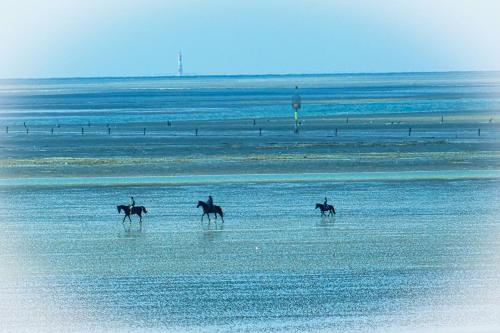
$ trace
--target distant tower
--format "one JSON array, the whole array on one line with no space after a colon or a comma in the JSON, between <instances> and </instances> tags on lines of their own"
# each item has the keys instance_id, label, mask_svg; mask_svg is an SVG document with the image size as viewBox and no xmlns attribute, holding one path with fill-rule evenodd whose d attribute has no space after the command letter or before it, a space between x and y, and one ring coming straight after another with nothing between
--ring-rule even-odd
<instances>
[{"instance_id":1,"label":"distant tower","mask_svg":"<svg viewBox=\"0 0 500 333\"><path fill-rule=\"evenodd\" d=\"M183 74L182 56L182 54L179 50L178 57L178 76L182 76Z\"/></svg>"}]
</instances>

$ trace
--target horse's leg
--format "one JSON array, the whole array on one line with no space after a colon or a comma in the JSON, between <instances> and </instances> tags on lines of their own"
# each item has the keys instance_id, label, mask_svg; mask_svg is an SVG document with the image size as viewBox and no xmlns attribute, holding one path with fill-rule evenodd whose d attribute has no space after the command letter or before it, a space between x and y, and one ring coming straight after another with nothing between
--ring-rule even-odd
<instances>
[{"instance_id":1,"label":"horse's leg","mask_svg":"<svg viewBox=\"0 0 500 333\"><path fill-rule=\"evenodd\" d=\"M130 216L130 215L131 214L127 215L130 222L131 224L132 222Z\"/></svg>"},{"instance_id":2,"label":"horse's leg","mask_svg":"<svg viewBox=\"0 0 500 333\"><path fill-rule=\"evenodd\" d=\"M122 221L122 225L124 223L127 216L128 215L125 215Z\"/></svg>"},{"instance_id":3,"label":"horse's leg","mask_svg":"<svg viewBox=\"0 0 500 333\"><path fill-rule=\"evenodd\" d=\"M138 214L140 218L139 224L140 222L142 225L142 214L141 213Z\"/></svg>"}]
</instances>

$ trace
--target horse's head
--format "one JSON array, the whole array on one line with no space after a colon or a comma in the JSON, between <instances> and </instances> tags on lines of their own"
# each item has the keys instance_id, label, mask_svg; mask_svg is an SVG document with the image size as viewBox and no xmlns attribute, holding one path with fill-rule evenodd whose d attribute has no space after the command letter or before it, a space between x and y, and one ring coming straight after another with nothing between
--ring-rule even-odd
<instances>
[{"instance_id":1,"label":"horse's head","mask_svg":"<svg viewBox=\"0 0 500 333\"><path fill-rule=\"evenodd\" d=\"M206 204L202 201L198 201L197 206L195 207L200 208L198 207L203 206Z\"/></svg>"},{"instance_id":2,"label":"horse's head","mask_svg":"<svg viewBox=\"0 0 500 333\"><path fill-rule=\"evenodd\" d=\"M117 206L117 210L119 214L121 211L121 207L119 206Z\"/></svg>"},{"instance_id":3,"label":"horse's head","mask_svg":"<svg viewBox=\"0 0 500 333\"><path fill-rule=\"evenodd\" d=\"M323 207L322 206L322 205L318 203L317 203L315 207L315 209Z\"/></svg>"}]
</instances>

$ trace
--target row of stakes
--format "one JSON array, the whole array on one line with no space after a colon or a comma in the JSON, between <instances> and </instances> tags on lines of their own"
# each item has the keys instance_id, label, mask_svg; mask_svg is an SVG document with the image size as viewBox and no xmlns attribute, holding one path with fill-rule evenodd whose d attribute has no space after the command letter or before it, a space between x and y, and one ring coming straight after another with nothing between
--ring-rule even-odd
<instances>
[{"instance_id":1,"label":"row of stakes","mask_svg":"<svg viewBox=\"0 0 500 333\"><path fill-rule=\"evenodd\" d=\"M108 125L107 129L108 135L111 135L111 129ZM408 136L411 136L412 132L411 126L408 130ZM143 135L145 136L147 132L147 128L143 128ZM81 135L84 135L85 133L84 127L82 127L81 130ZM478 136L481 136L481 130L480 127L477 131ZM195 129L195 136L198 136L199 132L199 129ZM335 135L337 138L338 134L338 128L335 128ZM262 128L259 128L259 136L262 136ZM6 132L8 135L9 131L9 126L6 126ZM26 134L29 134L29 129L30 128L26 127ZM54 128L51 128L51 132L52 136L54 133Z\"/></svg>"},{"instance_id":2,"label":"row of stakes","mask_svg":"<svg viewBox=\"0 0 500 333\"><path fill-rule=\"evenodd\" d=\"M108 135L111 135L111 128L108 123L106 126ZM28 133L29 135L29 127L24 122L24 127L27 135ZM81 127L81 135L85 135L85 131L84 127ZM195 130L195 136L198 136L199 130L197 127ZM145 136L147 132L147 130L144 126L143 131L143 135ZM262 128L259 128L259 136L262 136ZM53 136L54 133L54 127L52 127L50 131ZM6 126L6 132L8 135L9 131L9 126ZM167 122L167 126L171 126L171 122ZM88 127L91 127L90 123L88 123ZM55 127L60 128L60 124ZM255 119L254 121L254 126L255 124Z\"/></svg>"},{"instance_id":3,"label":"row of stakes","mask_svg":"<svg viewBox=\"0 0 500 333\"><path fill-rule=\"evenodd\" d=\"M111 128L109 124L106 124L108 135L111 135ZM24 126L27 134L29 133L29 129L25 122L24 121ZM411 136L412 132L411 126L408 130L408 136ZM199 130L197 127L195 130L195 136L198 136ZM147 130L144 126L143 130L143 134L145 137ZM81 130L81 134L84 135L85 133L84 127L82 127ZM262 136L262 128L259 128L259 136ZM338 128L335 128L335 136L338 136ZM481 129L479 128L477 132L479 137L480 135L481 137ZM167 126L169 127L171 126L171 122L167 120ZM6 126L6 133L9 133L9 126ZM54 134L54 127L52 127L51 130L51 134ZM253 120L253 124L255 127L256 123L256 121L254 118ZM349 121L349 117L346 117L346 123L350 122ZM443 123L444 122L443 115L441 118L441 123ZM493 119L489 118L489 123L491 123ZM87 126L91 127L90 121ZM57 128L61 127L58 123Z\"/></svg>"}]
</instances>

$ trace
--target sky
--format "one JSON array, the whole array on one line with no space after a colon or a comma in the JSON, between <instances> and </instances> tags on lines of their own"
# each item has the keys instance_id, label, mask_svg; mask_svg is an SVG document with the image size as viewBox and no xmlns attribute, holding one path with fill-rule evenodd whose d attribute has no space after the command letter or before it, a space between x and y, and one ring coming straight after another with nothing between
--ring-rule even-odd
<instances>
[{"instance_id":1,"label":"sky","mask_svg":"<svg viewBox=\"0 0 500 333\"><path fill-rule=\"evenodd\" d=\"M80 0L68 1L0 0L0 78L100 76L128 76L175 75L177 71L177 53L182 50L185 74L195 75L267 74L435 71L466 70L500 70L500 0L426 0L412 1L390 0L353 0L349 1L319 0L262 0L244 1L216 0L212 1L192 0L137 1L133 0Z\"/></svg>"}]
</instances>

